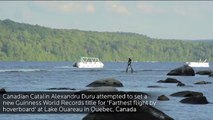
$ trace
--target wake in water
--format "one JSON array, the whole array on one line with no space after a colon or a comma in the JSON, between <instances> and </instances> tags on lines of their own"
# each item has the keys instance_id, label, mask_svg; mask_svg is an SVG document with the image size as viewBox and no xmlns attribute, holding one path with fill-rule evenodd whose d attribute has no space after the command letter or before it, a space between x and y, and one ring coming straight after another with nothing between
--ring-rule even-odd
<instances>
[{"instance_id":1,"label":"wake in water","mask_svg":"<svg viewBox=\"0 0 213 120\"><path fill-rule=\"evenodd\" d=\"M169 71L169 69L137 69L139 70L135 70L138 71Z\"/></svg>"},{"instance_id":2,"label":"wake in water","mask_svg":"<svg viewBox=\"0 0 213 120\"><path fill-rule=\"evenodd\" d=\"M72 66L56 66L53 68L60 69L69 69L74 67Z\"/></svg>"},{"instance_id":3,"label":"wake in water","mask_svg":"<svg viewBox=\"0 0 213 120\"><path fill-rule=\"evenodd\" d=\"M48 70L42 69L0 69L0 73L11 72L41 72L46 71Z\"/></svg>"}]
</instances>

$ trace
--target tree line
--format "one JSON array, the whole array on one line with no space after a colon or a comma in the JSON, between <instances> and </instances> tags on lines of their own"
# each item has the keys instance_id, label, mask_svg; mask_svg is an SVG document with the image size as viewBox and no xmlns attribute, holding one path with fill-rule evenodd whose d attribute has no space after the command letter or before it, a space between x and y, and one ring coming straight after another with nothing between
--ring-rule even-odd
<instances>
[{"instance_id":1,"label":"tree line","mask_svg":"<svg viewBox=\"0 0 213 120\"><path fill-rule=\"evenodd\" d=\"M209 41L201 41L173 40L157 39L151 38L145 35L133 33L117 32L106 32L84 31L72 29L54 29L41 26L37 25L33 25L15 22L7 19L8 20L0 20L0 60L3 61L77 61L82 56L98 57L103 61L126 61L130 57L135 61L197 61L200 59L205 59L212 60L213 56L213 42Z\"/></svg>"}]
</instances>

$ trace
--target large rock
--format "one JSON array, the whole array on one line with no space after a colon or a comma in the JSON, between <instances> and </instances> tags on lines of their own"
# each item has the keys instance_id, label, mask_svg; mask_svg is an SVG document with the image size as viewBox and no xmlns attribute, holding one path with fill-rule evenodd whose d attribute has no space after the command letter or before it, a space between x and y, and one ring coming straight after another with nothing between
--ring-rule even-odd
<instances>
[{"instance_id":1,"label":"large rock","mask_svg":"<svg viewBox=\"0 0 213 120\"><path fill-rule=\"evenodd\" d=\"M193 84L199 85L208 84L212 84L212 82L200 81Z\"/></svg>"},{"instance_id":2,"label":"large rock","mask_svg":"<svg viewBox=\"0 0 213 120\"><path fill-rule=\"evenodd\" d=\"M159 95L161 96L158 96L157 100L162 101L168 101L170 99L168 97L164 95Z\"/></svg>"},{"instance_id":3,"label":"large rock","mask_svg":"<svg viewBox=\"0 0 213 120\"><path fill-rule=\"evenodd\" d=\"M111 78L109 78L105 79L97 80L93 82L86 86L89 87L97 87L106 86L119 87L123 87L123 84L118 80Z\"/></svg>"},{"instance_id":4,"label":"large rock","mask_svg":"<svg viewBox=\"0 0 213 120\"><path fill-rule=\"evenodd\" d=\"M174 78L168 78L165 80L160 80L157 82L162 83L181 83L181 82Z\"/></svg>"},{"instance_id":5,"label":"large rock","mask_svg":"<svg viewBox=\"0 0 213 120\"><path fill-rule=\"evenodd\" d=\"M174 120L174 119L170 117L161 111L151 106L145 105L141 106L140 108L140 106L136 106L136 107L138 111L137 113L130 113L132 112L124 113L90 113L83 118L83 120Z\"/></svg>"},{"instance_id":6,"label":"large rock","mask_svg":"<svg viewBox=\"0 0 213 120\"><path fill-rule=\"evenodd\" d=\"M208 104L209 103L205 96L199 95L197 96L196 96L185 98L180 101L181 103L194 104Z\"/></svg>"},{"instance_id":7,"label":"large rock","mask_svg":"<svg viewBox=\"0 0 213 120\"><path fill-rule=\"evenodd\" d=\"M197 71L196 74L203 75L211 75L209 74L213 73L213 71L211 70L203 70L201 71Z\"/></svg>"},{"instance_id":8,"label":"large rock","mask_svg":"<svg viewBox=\"0 0 213 120\"><path fill-rule=\"evenodd\" d=\"M114 92L118 91L115 87L105 86L101 87L95 87L84 90L82 91L95 92Z\"/></svg>"},{"instance_id":9,"label":"large rock","mask_svg":"<svg viewBox=\"0 0 213 120\"><path fill-rule=\"evenodd\" d=\"M87 114L82 120L175 120L161 111L149 105L141 105L143 106L135 105L127 105L129 106L120 105L108 106L106 105L103 107L107 108L111 108L115 111L114 112L108 113L95 113L97 112ZM84 92L95 92L92 94L99 94L99 93L108 91L116 93L117 89L115 87L103 86L101 87L95 87L88 89L84 91L80 91L79 93ZM129 108L130 110L133 108L137 110L135 113L133 109L133 112L121 111L120 110L119 108ZM146 93L141 92L136 94L142 95L146 95L150 96ZM122 102L128 101L130 100L122 99ZM141 101L141 99L139 97L138 99L134 99L134 100L138 100ZM131 92L128 94L132 94L132 92ZM115 108L119 107L118 108L118 109Z\"/></svg>"},{"instance_id":10,"label":"large rock","mask_svg":"<svg viewBox=\"0 0 213 120\"><path fill-rule=\"evenodd\" d=\"M179 97L188 97L199 96L203 96L203 93L199 92L189 91L180 91L182 92L177 92L170 95L170 96Z\"/></svg>"},{"instance_id":11,"label":"large rock","mask_svg":"<svg viewBox=\"0 0 213 120\"><path fill-rule=\"evenodd\" d=\"M182 67L177 68L170 71L167 75L178 76L195 76L195 72L194 72L193 68L187 65L183 65Z\"/></svg>"}]
</instances>

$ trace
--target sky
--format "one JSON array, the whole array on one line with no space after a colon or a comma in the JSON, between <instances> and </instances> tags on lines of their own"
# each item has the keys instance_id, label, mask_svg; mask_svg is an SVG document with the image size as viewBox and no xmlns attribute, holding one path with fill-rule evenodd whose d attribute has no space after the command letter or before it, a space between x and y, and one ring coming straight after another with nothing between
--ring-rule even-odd
<instances>
[{"instance_id":1,"label":"sky","mask_svg":"<svg viewBox=\"0 0 213 120\"><path fill-rule=\"evenodd\" d=\"M143 34L153 38L166 39L186 39L190 40L213 39L213 1L144 1L0 1L0 20L9 19L18 22L31 24L35 25L36 24L43 26L54 28L71 29L75 29L91 31L95 31L120 32L129 32Z\"/></svg>"}]
</instances>

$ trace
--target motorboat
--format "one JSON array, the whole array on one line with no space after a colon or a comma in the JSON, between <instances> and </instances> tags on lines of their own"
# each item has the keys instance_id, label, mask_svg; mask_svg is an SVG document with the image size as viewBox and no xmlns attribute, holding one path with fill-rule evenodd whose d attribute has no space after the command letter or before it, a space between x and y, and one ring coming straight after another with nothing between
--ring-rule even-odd
<instances>
[{"instance_id":1,"label":"motorboat","mask_svg":"<svg viewBox=\"0 0 213 120\"><path fill-rule=\"evenodd\" d=\"M201 61L201 60L198 62L186 62L186 65L189 65L191 67L209 67L209 62L206 61L208 60Z\"/></svg>"},{"instance_id":2,"label":"motorboat","mask_svg":"<svg viewBox=\"0 0 213 120\"><path fill-rule=\"evenodd\" d=\"M73 64L73 67L82 68L103 68L104 66L104 64L98 59L100 58L88 57L81 57L80 62L77 62Z\"/></svg>"}]
</instances>

